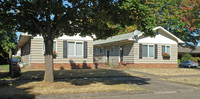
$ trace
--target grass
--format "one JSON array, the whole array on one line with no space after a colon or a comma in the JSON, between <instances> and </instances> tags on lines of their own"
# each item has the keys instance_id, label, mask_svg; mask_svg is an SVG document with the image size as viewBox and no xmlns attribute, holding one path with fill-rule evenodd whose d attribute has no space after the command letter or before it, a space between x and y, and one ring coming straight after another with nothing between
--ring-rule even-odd
<instances>
[{"instance_id":1,"label":"grass","mask_svg":"<svg viewBox=\"0 0 200 99\"><path fill-rule=\"evenodd\" d=\"M9 76L9 65L0 65L0 80L11 80L11 78Z\"/></svg>"},{"instance_id":2,"label":"grass","mask_svg":"<svg viewBox=\"0 0 200 99\"><path fill-rule=\"evenodd\" d=\"M108 78L107 77L131 77L139 79L145 79L143 78L139 78L144 76L140 75L131 72L120 70L108 69L110 70L104 69L76 69L74 70L55 70L54 73L55 82L51 83L45 83L42 81L44 76L44 71L42 70L22 70L22 74L21 79L14 81L7 80L7 82L9 82L8 86L1 86L0 84L0 92L2 97L4 98L8 96L8 98L16 96L28 97L32 98L36 95L57 94L61 94L82 93L99 92L120 91L146 91L147 89L142 88L138 86L137 87L138 83L130 79L129 80L125 80ZM149 83L144 80L143 82L140 82L140 84L147 84ZM106 79L95 79L98 78L104 78L106 77ZM67 79L70 78L72 79ZM76 79L79 78L81 79Z\"/></svg>"},{"instance_id":3,"label":"grass","mask_svg":"<svg viewBox=\"0 0 200 99\"><path fill-rule=\"evenodd\" d=\"M200 86L200 78L198 77L170 77L172 78L162 79L165 80L174 82L187 84L191 85Z\"/></svg>"},{"instance_id":4,"label":"grass","mask_svg":"<svg viewBox=\"0 0 200 99\"><path fill-rule=\"evenodd\" d=\"M147 73L156 75L161 76L171 76L186 75L200 75L200 70L198 69L188 69L180 68L178 69L132 69L130 70L137 71Z\"/></svg>"},{"instance_id":5,"label":"grass","mask_svg":"<svg viewBox=\"0 0 200 99\"><path fill-rule=\"evenodd\" d=\"M0 72L9 72L9 65L0 65Z\"/></svg>"},{"instance_id":6,"label":"grass","mask_svg":"<svg viewBox=\"0 0 200 99\"><path fill-rule=\"evenodd\" d=\"M4 87L0 89L0 92L2 96L7 96L24 95L39 95L56 94L63 94L80 93L98 92L119 91L141 91L148 90L143 88L136 86L138 85L122 83L112 85L106 84L102 82L98 82L87 85L76 85L69 83L71 82L66 82L62 81L51 83L45 83L41 81L33 81L35 82L30 82L20 85L14 85L10 87ZM77 81L80 82L84 83L87 81ZM115 82L114 80L113 83Z\"/></svg>"},{"instance_id":7,"label":"grass","mask_svg":"<svg viewBox=\"0 0 200 99\"><path fill-rule=\"evenodd\" d=\"M200 66L196 67L199 68L200 68Z\"/></svg>"},{"instance_id":8,"label":"grass","mask_svg":"<svg viewBox=\"0 0 200 99\"><path fill-rule=\"evenodd\" d=\"M137 74L125 71L119 70L114 70L98 69L77 69L73 70L55 70L54 73L54 77L55 79L59 79L76 78L91 78L95 77L96 78L113 77L129 77L133 76L142 77L142 75ZM21 78L24 79L43 79L44 75L44 71L40 70L30 70L28 71L24 71L22 74Z\"/></svg>"}]
</instances>

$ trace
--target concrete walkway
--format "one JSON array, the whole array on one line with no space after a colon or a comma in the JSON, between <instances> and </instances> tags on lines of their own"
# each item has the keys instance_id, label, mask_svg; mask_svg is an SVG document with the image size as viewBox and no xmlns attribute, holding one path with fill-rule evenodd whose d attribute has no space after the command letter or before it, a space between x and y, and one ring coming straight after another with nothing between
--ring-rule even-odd
<instances>
[{"instance_id":1,"label":"concrete walkway","mask_svg":"<svg viewBox=\"0 0 200 99\"><path fill-rule=\"evenodd\" d=\"M36 96L36 99L132 99L130 98L139 99L170 99L168 98L175 99L188 99L190 98L195 99L199 99L200 95L200 87L191 86L177 83L167 81L163 81L159 79L162 77L154 75L140 72L130 71L128 72L132 72L144 75L146 77L141 79L139 79L135 78L135 79L128 77L120 77L106 78L102 78L102 79L111 79L120 80L131 81L135 81L134 85L135 84L139 86L150 90L148 91L143 91L125 92L108 92L90 93L73 94L57 95L40 95ZM101 78L92 78L93 79L101 79ZM143 83L144 81L148 83L144 84Z\"/></svg>"}]
</instances>

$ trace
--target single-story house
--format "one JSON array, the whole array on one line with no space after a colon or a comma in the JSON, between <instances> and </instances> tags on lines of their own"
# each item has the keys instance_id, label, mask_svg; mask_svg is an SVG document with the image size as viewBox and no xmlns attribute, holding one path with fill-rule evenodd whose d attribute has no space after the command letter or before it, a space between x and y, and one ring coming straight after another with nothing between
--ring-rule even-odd
<instances>
[{"instance_id":1,"label":"single-story house","mask_svg":"<svg viewBox=\"0 0 200 99\"><path fill-rule=\"evenodd\" d=\"M178 59L181 59L184 55L184 54L188 53L192 55L194 57L200 57L200 46L196 46L193 50L192 48L179 46L178 49Z\"/></svg>"},{"instance_id":2,"label":"single-story house","mask_svg":"<svg viewBox=\"0 0 200 99\"><path fill-rule=\"evenodd\" d=\"M58 57L54 58L54 68L57 69L66 69L85 68L94 68L93 63L93 40L92 38L88 36L84 37L78 36L80 35L70 36L64 35L61 37L57 37L59 38L54 39L53 47L53 51L55 51ZM45 48L44 43L42 36L38 36L40 35L34 37L25 33L23 34L21 34L18 43L18 48L21 48L21 59L22 63L29 66L34 69L44 69L45 64L44 57Z\"/></svg>"},{"instance_id":3,"label":"single-story house","mask_svg":"<svg viewBox=\"0 0 200 99\"><path fill-rule=\"evenodd\" d=\"M118 68L178 68L177 62L178 56L178 44L180 43L184 43L184 41L183 41L162 27L158 26L153 29L158 31L155 37L145 37L143 32L137 31L137 30L131 33L128 33L111 37L108 38L104 40L97 40L93 42L94 48L94 62L99 64L98 65L102 67L105 66L118 66ZM163 53L167 53L171 57L163 57Z\"/></svg>"}]
</instances>

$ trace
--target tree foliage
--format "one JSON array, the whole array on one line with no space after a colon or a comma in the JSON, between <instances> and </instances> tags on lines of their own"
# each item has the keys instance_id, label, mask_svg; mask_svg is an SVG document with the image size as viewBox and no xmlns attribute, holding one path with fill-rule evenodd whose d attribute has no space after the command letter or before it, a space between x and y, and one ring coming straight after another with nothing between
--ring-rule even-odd
<instances>
[{"instance_id":1,"label":"tree foliage","mask_svg":"<svg viewBox=\"0 0 200 99\"><path fill-rule=\"evenodd\" d=\"M150 11L149 7L145 5L145 1L129 0L4 0L6 1L1 1L0 6L2 6L3 13L1 17L7 17L13 19L9 22L16 24L17 26L15 29L21 32L27 32L33 36L38 35L42 35L45 43L45 75L44 79L48 82L53 82L53 61L52 56L53 50L53 39L60 36L64 34L69 35L76 35L78 32L82 36L90 35L88 36L96 35L97 39L104 39L114 35L118 32L120 28L124 28L127 26L133 25L135 24L139 30L143 31L149 35L154 35L152 29L154 25L153 22L152 17L150 17L149 12Z\"/></svg>"},{"instance_id":2,"label":"tree foliage","mask_svg":"<svg viewBox=\"0 0 200 99\"><path fill-rule=\"evenodd\" d=\"M8 63L7 58L8 60L9 49L12 49L13 51L13 55L16 51L16 47L17 37L15 33L14 26L16 26L12 23L15 21L10 21L12 20L8 18L9 14L5 15L5 17L2 16L2 14L3 14L5 10L1 10L3 9L1 7L0 14L1 12L0 19L0 64L6 64Z\"/></svg>"},{"instance_id":3,"label":"tree foliage","mask_svg":"<svg viewBox=\"0 0 200 99\"><path fill-rule=\"evenodd\" d=\"M16 45L17 39L16 35L14 31L0 30L0 64L7 64L8 55L9 53L9 49L12 49L13 50L13 54L15 53L16 49Z\"/></svg>"},{"instance_id":4,"label":"tree foliage","mask_svg":"<svg viewBox=\"0 0 200 99\"><path fill-rule=\"evenodd\" d=\"M183 62L189 60L192 56L192 55L188 53L186 54L182 57L181 62Z\"/></svg>"},{"instance_id":5,"label":"tree foliage","mask_svg":"<svg viewBox=\"0 0 200 99\"><path fill-rule=\"evenodd\" d=\"M200 15L199 17L200 12L199 8L200 4L199 5L199 0L147 0L147 2L146 2L152 10L152 14L156 20L156 24L159 26L162 26L169 31L178 37L186 42L186 46L195 46L198 44L200 32L199 33L200 28L199 25L199 21Z\"/></svg>"}]
</instances>

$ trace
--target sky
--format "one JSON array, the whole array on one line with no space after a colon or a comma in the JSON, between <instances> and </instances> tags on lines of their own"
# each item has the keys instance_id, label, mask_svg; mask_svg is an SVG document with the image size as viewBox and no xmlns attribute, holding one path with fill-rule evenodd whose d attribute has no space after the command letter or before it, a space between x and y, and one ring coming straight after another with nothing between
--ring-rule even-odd
<instances>
[{"instance_id":1,"label":"sky","mask_svg":"<svg viewBox=\"0 0 200 99\"><path fill-rule=\"evenodd\" d=\"M16 32L17 38L19 39L20 34L24 33L22 32Z\"/></svg>"}]
</instances>

